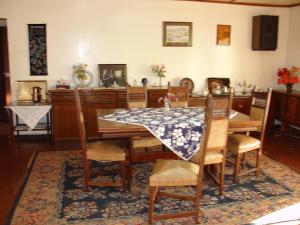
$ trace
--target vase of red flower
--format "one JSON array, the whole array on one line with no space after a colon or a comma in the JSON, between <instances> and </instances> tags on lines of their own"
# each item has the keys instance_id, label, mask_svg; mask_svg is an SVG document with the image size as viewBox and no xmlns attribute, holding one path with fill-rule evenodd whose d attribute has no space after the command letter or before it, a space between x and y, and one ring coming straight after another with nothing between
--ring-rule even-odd
<instances>
[{"instance_id":1,"label":"vase of red flower","mask_svg":"<svg viewBox=\"0 0 300 225\"><path fill-rule=\"evenodd\" d=\"M299 77L298 79L297 73L299 70L299 68L294 66L289 70L286 68L282 68L278 69L277 75L278 77L278 81L277 79L278 84L285 84L286 86L287 93L291 93L292 92L293 84L299 83Z\"/></svg>"},{"instance_id":2,"label":"vase of red flower","mask_svg":"<svg viewBox=\"0 0 300 225\"><path fill-rule=\"evenodd\" d=\"M287 93L292 93L293 85L294 84L289 83L285 85L287 86L286 87Z\"/></svg>"},{"instance_id":3,"label":"vase of red flower","mask_svg":"<svg viewBox=\"0 0 300 225\"><path fill-rule=\"evenodd\" d=\"M171 105L171 101L176 100L178 100L175 95L174 93L167 93L165 96L158 99L158 103L163 103L164 105L164 110L165 112L169 112Z\"/></svg>"}]
</instances>

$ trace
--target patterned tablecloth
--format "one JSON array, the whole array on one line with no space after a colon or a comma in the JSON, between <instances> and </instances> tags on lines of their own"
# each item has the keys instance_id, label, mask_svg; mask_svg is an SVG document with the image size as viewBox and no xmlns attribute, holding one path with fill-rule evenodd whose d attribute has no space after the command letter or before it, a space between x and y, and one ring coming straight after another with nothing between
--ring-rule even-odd
<instances>
[{"instance_id":1,"label":"patterned tablecloth","mask_svg":"<svg viewBox=\"0 0 300 225\"><path fill-rule=\"evenodd\" d=\"M203 108L173 108L166 112L164 108L145 108L143 109L134 109L126 110L101 117L101 119L132 124L142 125L145 127L165 145L180 157L185 160L190 159L199 150L205 121L205 113Z\"/></svg>"}]
</instances>

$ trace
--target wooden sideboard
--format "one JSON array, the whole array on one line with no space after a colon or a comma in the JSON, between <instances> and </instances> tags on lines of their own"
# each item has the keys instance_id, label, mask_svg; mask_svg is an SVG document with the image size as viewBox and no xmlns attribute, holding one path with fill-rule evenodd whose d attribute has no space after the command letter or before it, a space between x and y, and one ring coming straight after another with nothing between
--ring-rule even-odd
<instances>
[{"instance_id":1,"label":"wooden sideboard","mask_svg":"<svg viewBox=\"0 0 300 225\"><path fill-rule=\"evenodd\" d=\"M271 134L274 129L274 123L275 119L281 121L282 125L282 130L285 130L289 125L293 125L299 127L300 127L300 91L293 91L293 93L286 93L286 91L278 90L273 90L272 95L269 114L268 118L267 127L267 132Z\"/></svg>"},{"instance_id":2,"label":"wooden sideboard","mask_svg":"<svg viewBox=\"0 0 300 225\"><path fill-rule=\"evenodd\" d=\"M97 124L97 119L96 110L99 108L126 108L126 92L125 88L88 88L84 89L80 89L79 91L82 103L87 135L89 140L99 138ZM49 90L52 107L52 116L53 138L54 143L57 144L61 142L78 140L78 132L76 128L75 107L74 103L71 100L72 95L71 94L72 90L64 89ZM233 101L233 109L249 115L251 97L249 96L235 95ZM148 96L148 107L157 107L158 103L158 99L167 93L167 89L161 88L147 88ZM206 96L192 95L189 99L189 106L193 107L198 106L205 106L206 102Z\"/></svg>"}]
</instances>

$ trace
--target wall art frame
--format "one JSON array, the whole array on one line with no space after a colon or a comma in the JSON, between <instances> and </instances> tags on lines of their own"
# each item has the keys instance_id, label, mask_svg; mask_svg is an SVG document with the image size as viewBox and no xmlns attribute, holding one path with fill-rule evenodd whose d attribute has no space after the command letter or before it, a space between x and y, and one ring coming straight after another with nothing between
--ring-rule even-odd
<instances>
[{"instance_id":1,"label":"wall art frame","mask_svg":"<svg viewBox=\"0 0 300 225\"><path fill-rule=\"evenodd\" d=\"M165 21L167 22L163 22L163 46L171 46L184 47L188 47L192 46L192 42L193 26L192 22L175 22Z\"/></svg>"},{"instance_id":2,"label":"wall art frame","mask_svg":"<svg viewBox=\"0 0 300 225\"><path fill-rule=\"evenodd\" d=\"M46 28L46 24L28 24L29 44L30 67L30 75L33 76L44 76L48 75L47 62L47 51Z\"/></svg>"},{"instance_id":3,"label":"wall art frame","mask_svg":"<svg viewBox=\"0 0 300 225\"><path fill-rule=\"evenodd\" d=\"M226 25L218 24L217 27L217 37L216 44L222 46L230 46L231 38L231 25Z\"/></svg>"},{"instance_id":4,"label":"wall art frame","mask_svg":"<svg viewBox=\"0 0 300 225\"><path fill-rule=\"evenodd\" d=\"M113 85L115 83L114 82L119 86L126 86L127 82L127 64L98 64L99 76L99 85L102 86L109 87Z\"/></svg>"}]
</instances>

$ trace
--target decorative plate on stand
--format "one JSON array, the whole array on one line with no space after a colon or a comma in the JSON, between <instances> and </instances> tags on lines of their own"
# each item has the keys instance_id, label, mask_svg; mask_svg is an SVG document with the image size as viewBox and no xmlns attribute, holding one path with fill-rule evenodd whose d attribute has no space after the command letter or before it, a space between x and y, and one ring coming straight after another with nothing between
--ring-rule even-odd
<instances>
[{"instance_id":1,"label":"decorative plate on stand","mask_svg":"<svg viewBox=\"0 0 300 225\"><path fill-rule=\"evenodd\" d=\"M188 78L183 78L180 82L180 86L183 87L187 87L189 94L191 95L193 91L194 87L194 81L193 83L192 79Z\"/></svg>"},{"instance_id":2,"label":"decorative plate on stand","mask_svg":"<svg viewBox=\"0 0 300 225\"><path fill-rule=\"evenodd\" d=\"M88 86L92 84L93 78L92 73L90 71L86 71L85 74L73 74L73 79L75 84L80 87L84 87Z\"/></svg>"}]
</instances>

